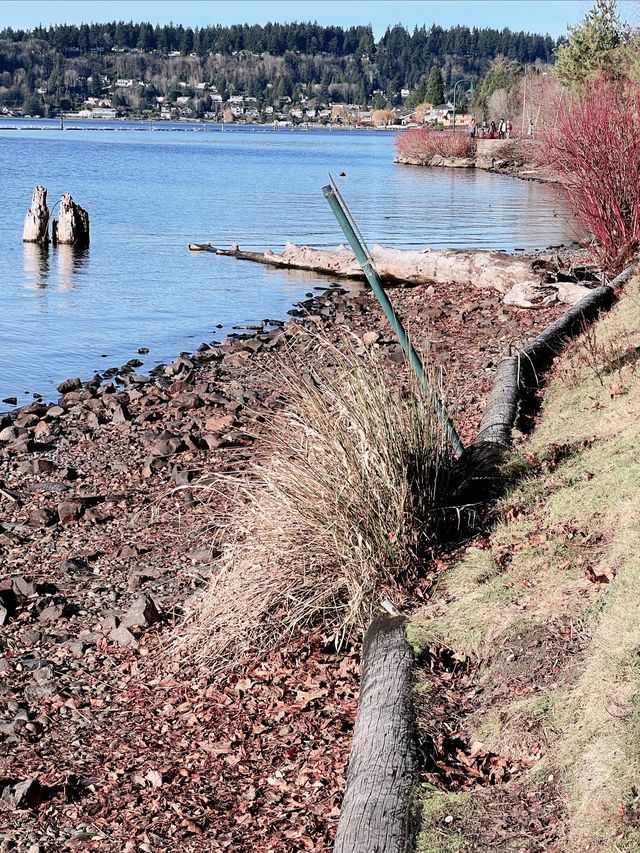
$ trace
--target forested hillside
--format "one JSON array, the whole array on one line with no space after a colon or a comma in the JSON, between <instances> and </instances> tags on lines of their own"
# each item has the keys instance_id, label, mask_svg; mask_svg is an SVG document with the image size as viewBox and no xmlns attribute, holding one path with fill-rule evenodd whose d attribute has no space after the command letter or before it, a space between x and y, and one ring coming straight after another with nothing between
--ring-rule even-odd
<instances>
[{"instance_id":1,"label":"forested hillside","mask_svg":"<svg viewBox=\"0 0 640 853\"><path fill-rule=\"evenodd\" d=\"M192 103L182 106L197 115L218 110L233 96L251 97L254 112L287 104L310 104L319 108L338 101L374 108L397 106L425 79L434 65L441 70L445 97L461 75L472 78L477 85L498 57L525 64L550 62L557 43L551 37L503 30L456 27L446 30L436 26L416 28L411 34L401 26L390 28L376 44L371 27L323 27L313 23L221 26L198 28L115 22L104 24L64 25L27 31L6 29L0 32L0 107L39 115L80 108L87 98L113 99L112 105L125 112L158 111L161 97L172 103L188 97ZM131 85L116 87L116 80L131 80Z\"/></svg>"}]
</instances>

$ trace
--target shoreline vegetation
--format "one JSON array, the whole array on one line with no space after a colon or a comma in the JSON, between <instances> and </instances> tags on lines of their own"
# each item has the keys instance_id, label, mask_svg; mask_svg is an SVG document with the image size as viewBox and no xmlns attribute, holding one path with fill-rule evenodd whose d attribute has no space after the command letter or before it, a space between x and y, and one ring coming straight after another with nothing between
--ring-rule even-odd
<instances>
[{"instance_id":1,"label":"shoreline vegetation","mask_svg":"<svg viewBox=\"0 0 640 853\"><path fill-rule=\"evenodd\" d=\"M371 292L361 287L320 286L283 321L268 320L140 376L131 362L110 377L64 380L57 403L30 403L0 421L0 542L6 549L7 578L0 581L0 737L10 745L11 765L0 764L0 814L7 848L44 853L78 844L108 853L158 850L329 851L336 834L356 713L362 648L356 636L385 593L388 613L411 603L409 638L418 665L414 695L421 759L410 815L416 853L463 853L481 848L631 851L638 849L638 555L637 446L640 282L626 265L640 249L639 185L626 179L638 167L637 130L638 86L623 74L605 79L602 65L583 62L584 34L605 33L593 51L597 59L619 59L623 36L612 1L600 0L557 53L559 70L582 95L563 106L566 121L544 131L548 165L561 153L560 176L591 241L585 255L567 251L571 268L595 258L606 280L625 265L614 309L574 340L537 397L519 409L513 451L474 498L479 468L431 454L432 430L407 414L416 402L402 351ZM561 311L556 301L522 309L505 303L501 293L441 281L394 289L391 299L417 351L428 353L432 376L464 446L478 436L494 372L506 353L520 384L517 360L540 330L544 347ZM372 394L387 412L393 399L409 437L374 409ZM414 495L424 497L426 523L411 527ZM442 476L454 491L413 490L424 474L430 486ZM589 102L599 108L592 122L574 123L575 112ZM428 436L427 466L416 466L415 441ZM374 375L363 383L349 365L346 350ZM253 588L265 593L255 612L247 610ZM454 515L449 537L430 534ZM311 484L304 501L295 484ZM565 262L557 251L556 281ZM366 805L377 794L364 785ZM616 96L623 115L609 108Z\"/></svg>"},{"instance_id":2,"label":"shoreline vegetation","mask_svg":"<svg viewBox=\"0 0 640 853\"><path fill-rule=\"evenodd\" d=\"M121 851L129 840L197 850L204 839L215 849L278 849L284 836L294 849L304 849L304 835L326 850L335 831L357 698L357 646L336 654L317 631L273 651L258 665L248 655L220 680L204 667L168 655L167 645L210 581L217 552L216 522L232 499L221 488L206 488L221 475L246 471L269 450L264 436L280 401L268 377L288 349L315 358L306 324L337 342L346 334L362 349L373 351L391 378L405 361L371 292L357 286L323 288L298 309L300 317L231 335L215 350L204 345L145 378L126 364L112 382L62 382L57 403L32 403L3 418L0 436L0 540L6 552L6 578L0 584L4 645L0 658L3 692L2 734L13 755L3 781L8 838L53 849L80 831L100 851ZM559 308L522 309L503 306L497 293L441 285L394 289L392 298L417 347L428 347L463 442L469 442L477 430L494 366L513 340L526 342L558 315Z\"/></svg>"}]
</instances>

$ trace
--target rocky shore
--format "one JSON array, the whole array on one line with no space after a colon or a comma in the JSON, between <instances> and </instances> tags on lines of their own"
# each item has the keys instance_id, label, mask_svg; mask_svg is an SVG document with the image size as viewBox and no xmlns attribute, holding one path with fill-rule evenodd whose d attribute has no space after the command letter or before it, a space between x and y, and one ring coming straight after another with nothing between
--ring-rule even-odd
<instances>
[{"instance_id":1,"label":"rocky shore","mask_svg":"<svg viewBox=\"0 0 640 853\"><path fill-rule=\"evenodd\" d=\"M247 468L255 454L265 452L270 414L280 404L268 378L290 347L303 352L312 330L334 339L355 334L363 347L376 347L393 378L403 369L403 355L372 293L362 286L316 288L286 322L264 321L257 329L237 331L218 346L207 344L141 376L132 361L110 378L62 381L56 403L35 402L2 416L0 435L0 545L3 555L0 601L0 849L38 853L77 849L106 851L197 850L328 850L335 832L357 699L358 650L334 655L320 636L310 635L257 665L250 660L220 681L203 667L172 655L170 644L185 612L213 572L212 514L225 499L206 487L208 474ZM501 294L442 284L393 289L391 298L418 349L426 349L441 374L452 417L465 444L475 436L495 365L504 353L527 342L562 312L557 304L532 311L503 305Z\"/></svg>"},{"instance_id":2,"label":"rocky shore","mask_svg":"<svg viewBox=\"0 0 640 853\"><path fill-rule=\"evenodd\" d=\"M525 180L532 180L547 183L555 183L559 180L550 168L540 165L536 153L536 142L528 139L515 139L503 140L477 139L475 145L475 151L472 155L464 157L446 157L439 155L432 156L427 160L418 156L397 156L394 162L404 165L457 168L477 168Z\"/></svg>"}]
</instances>

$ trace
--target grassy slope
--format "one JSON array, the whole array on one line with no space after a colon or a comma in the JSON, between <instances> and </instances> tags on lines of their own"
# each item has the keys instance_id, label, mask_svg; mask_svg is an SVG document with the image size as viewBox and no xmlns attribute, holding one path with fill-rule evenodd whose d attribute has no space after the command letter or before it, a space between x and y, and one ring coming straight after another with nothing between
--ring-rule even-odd
<instances>
[{"instance_id":1,"label":"grassy slope","mask_svg":"<svg viewBox=\"0 0 640 853\"><path fill-rule=\"evenodd\" d=\"M474 712L465 721L470 740L514 761L537 750L536 763L506 784L482 791L459 794L424 792L423 828L416 847L422 853L486 850L486 828L496 820L496 803L515 785L547 797L558 820L555 845L541 848L521 834L509 840L509 819L498 845L493 837L490 850L640 851L640 564L640 287L635 278L617 307L571 347L556 369L548 389L537 429L521 446L512 464L514 485L505 499L488 548L473 547L444 575L432 599L414 618L412 630L417 642L435 641L477 660L477 684L483 691ZM516 683L520 694L511 689L496 702L495 685ZM536 681L535 673L548 666L553 654L553 677Z\"/></svg>"}]
</instances>

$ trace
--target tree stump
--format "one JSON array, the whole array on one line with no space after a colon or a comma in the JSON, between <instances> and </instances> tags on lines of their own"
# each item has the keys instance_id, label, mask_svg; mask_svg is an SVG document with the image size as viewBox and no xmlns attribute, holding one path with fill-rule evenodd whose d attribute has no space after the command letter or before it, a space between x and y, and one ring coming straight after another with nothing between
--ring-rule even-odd
<instances>
[{"instance_id":1,"label":"tree stump","mask_svg":"<svg viewBox=\"0 0 640 853\"><path fill-rule=\"evenodd\" d=\"M350 757L346 788L333 853L404 853L409 827L410 796L417 768L417 755L411 701L413 655L405 636L405 618L384 615L374 620L368 630L364 641L360 697Z\"/></svg>"},{"instance_id":2,"label":"tree stump","mask_svg":"<svg viewBox=\"0 0 640 853\"><path fill-rule=\"evenodd\" d=\"M89 217L88 212L74 202L71 196L68 192L62 195L60 202L59 220L53 220L52 227L53 244L71 244L80 248L89 246Z\"/></svg>"},{"instance_id":3,"label":"tree stump","mask_svg":"<svg viewBox=\"0 0 640 853\"><path fill-rule=\"evenodd\" d=\"M47 189L39 184L35 189L30 207L26 215L23 231L23 242L29 242L45 244L49 242L48 228L49 224L49 211L47 205Z\"/></svg>"}]
</instances>

